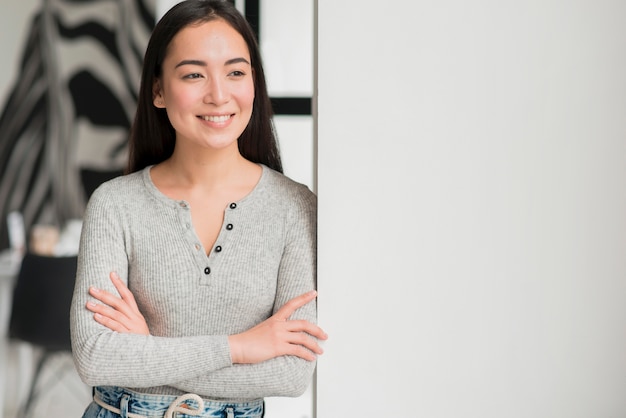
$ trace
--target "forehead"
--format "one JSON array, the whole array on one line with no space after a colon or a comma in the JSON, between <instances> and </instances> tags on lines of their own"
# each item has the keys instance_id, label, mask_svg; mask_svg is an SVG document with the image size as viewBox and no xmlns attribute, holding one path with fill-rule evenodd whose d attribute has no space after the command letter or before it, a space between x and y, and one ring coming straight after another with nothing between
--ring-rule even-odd
<instances>
[{"instance_id":1,"label":"forehead","mask_svg":"<svg viewBox=\"0 0 626 418\"><path fill-rule=\"evenodd\" d=\"M172 59L176 60L179 59L198 58L209 59L229 59L235 57L240 57L249 58L249 53L247 45L241 34L225 21L220 19L216 19L210 21L189 25L179 31L171 41L166 54L165 60Z\"/></svg>"}]
</instances>

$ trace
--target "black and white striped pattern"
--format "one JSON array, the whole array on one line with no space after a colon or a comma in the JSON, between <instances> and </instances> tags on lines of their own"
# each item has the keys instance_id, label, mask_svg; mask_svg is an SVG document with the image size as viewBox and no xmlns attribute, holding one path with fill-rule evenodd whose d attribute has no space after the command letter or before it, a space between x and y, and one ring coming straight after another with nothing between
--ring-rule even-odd
<instances>
[{"instance_id":1,"label":"black and white striped pattern","mask_svg":"<svg viewBox=\"0 0 626 418\"><path fill-rule=\"evenodd\" d=\"M43 0L41 8L34 18L15 83L0 117L0 224L0 248L8 247L6 216L10 211L19 210L23 214L26 228L38 223L62 226L67 220L82 217L86 199L80 172L85 168L108 170L115 168L121 169L125 164L128 131L134 114L143 54L154 23L155 0Z\"/></svg>"}]
</instances>

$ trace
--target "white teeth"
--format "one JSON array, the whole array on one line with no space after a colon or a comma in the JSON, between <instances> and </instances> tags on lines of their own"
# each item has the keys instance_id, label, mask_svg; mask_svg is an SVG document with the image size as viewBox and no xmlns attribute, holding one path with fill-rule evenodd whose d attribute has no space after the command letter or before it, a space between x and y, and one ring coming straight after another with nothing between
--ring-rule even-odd
<instances>
[{"instance_id":1,"label":"white teeth","mask_svg":"<svg viewBox=\"0 0 626 418\"><path fill-rule=\"evenodd\" d=\"M201 116L202 119L206 121L220 123L218 122L223 122L227 121L231 116L230 115L212 116L204 115L206 116Z\"/></svg>"}]
</instances>

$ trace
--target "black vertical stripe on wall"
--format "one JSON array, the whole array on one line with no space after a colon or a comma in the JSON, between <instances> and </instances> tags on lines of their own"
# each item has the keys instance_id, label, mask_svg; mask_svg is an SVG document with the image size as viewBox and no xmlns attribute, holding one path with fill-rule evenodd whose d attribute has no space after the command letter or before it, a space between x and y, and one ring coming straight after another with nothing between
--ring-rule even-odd
<instances>
[{"instance_id":1,"label":"black vertical stripe on wall","mask_svg":"<svg viewBox=\"0 0 626 418\"><path fill-rule=\"evenodd\" d=\"M245 16L252 28L258 40L260 40L260 14L259 16L260 5L259 0L245 0L244 12Z\"/></svg>"}]
</instances>

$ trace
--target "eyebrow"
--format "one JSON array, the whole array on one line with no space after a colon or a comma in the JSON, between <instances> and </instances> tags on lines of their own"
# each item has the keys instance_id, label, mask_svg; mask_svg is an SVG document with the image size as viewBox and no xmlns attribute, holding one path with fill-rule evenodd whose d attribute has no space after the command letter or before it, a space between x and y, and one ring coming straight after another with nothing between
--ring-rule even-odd
<instances>
[{"instance_id":1,"label":"eyebrow","mask_svg":"<svg viewBox=\"0 0 626 418\"><path fill-rule=\"evenodd\" d=\"M206 61L198 60L184 60L180 62L174 67L177 68L186 65L193 65L206 67L207 66L207 62ZM242 57L237 57L239 58L234 58L230 59L225 62L224 66L226 66L239 63L244 63L250 65L249 61Z\"/></svg>"}]
</instances>

